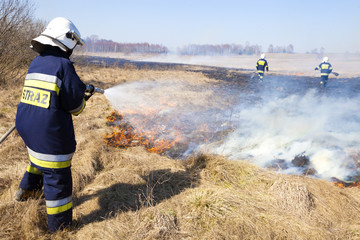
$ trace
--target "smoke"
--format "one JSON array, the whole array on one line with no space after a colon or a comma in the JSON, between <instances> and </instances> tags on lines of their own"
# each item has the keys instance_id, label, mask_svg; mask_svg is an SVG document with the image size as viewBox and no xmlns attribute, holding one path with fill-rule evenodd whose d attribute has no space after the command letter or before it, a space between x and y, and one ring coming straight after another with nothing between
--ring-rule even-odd
<instances>
[{"instance_id":1,"label":"smoke","mask_svg":"<svg viewBox=\"0 0 360 240\"><path fill-rule=\"evenodd\" d=\"M360 102L359 94L350 94L344 91L340 94L334 94L330 91L323 93L313 88L308 88L305 83L284 82L283 79L268 78L258 91L240 91L232 85L225 86L215 85L196 85L180 81L169 81L163 82L151 81L142 81L120 85L106 90L105 95L118 111L128 113L134 126L161 129L161 137L169 139L176 139L175 135L180 134L181 139L167 155L174 157L185 157L194 152L201 151L224 155L234 160L247 160L263 167L268 167L275 161L281 161L285 167L282 172L292 174L302 174L301 169L291 162L298 156L307 156L310 161L310 167L316 171L315 177L326 179L334 177L345 180L357 174L356 162L359 157L360 135L360 114L357 110Z\"/></svg>"},{"instance_id":2,"label":"smoke","mask_svg":"<svg viewBox=\"0 0 360 240\"><path fill-rule=\"evenodd\" d=\"M107 89L105 95L115 108L120 111L131 112L135 112L141 114L156 113L160 116L166 115L173 120L179 119L188 120L195 124L198 121L190 121L199 118L192 115L201 112L203 113L212 108L223 107L227 98L225 92L219 88L214 86L210 86L194 83L196 84L179 81L170 81L141 81L123 84Z\"/></svg>"},{"instance_id":3,"label":"smoke","mask_svg":"<svg viewBox=\"0 0 360 240\"><path fill-rule=\"evenodd\" d=\"M283 170L287 173L300 173L299 169L290 162L297 156L305 155L310 159L311 167L317 171L317 177L328 179L335 177L341 179L346 179L357 173L354 165L357 161L360 142L360 113L356 110L360 102L359 96L354 98L334 96L319 93L316 89L311 89L302 94L297 94L281 97L274 95L263 96L262 101L255 105L246 106L242 105L236 106L236 116L238 125L235 131L228 135L222 144L213 150L214 153L225 155L233 159L249 159L258 165L265 167L270 165L275 160L283 160L288 168Z\"/></svg>"}]
</instances>

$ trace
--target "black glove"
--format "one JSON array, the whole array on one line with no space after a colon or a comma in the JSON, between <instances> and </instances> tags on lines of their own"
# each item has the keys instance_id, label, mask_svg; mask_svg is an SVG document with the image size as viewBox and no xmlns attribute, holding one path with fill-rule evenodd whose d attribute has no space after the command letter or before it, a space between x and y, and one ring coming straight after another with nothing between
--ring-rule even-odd
<instances>
[{"instance_id":1,"label":"black glove","mask_svg":"<svg viewBox=\"0 0 360 240\"><path fill-rule=\"evenodd\" d=\"M87 85L86 88L84 96L85 101L87 101L93 94L95 90L95 87L91 84L89 85Z\"/></svg>"},{"instance_id":2,"label":"black glove","mask_svg":"<svg viewBox=\"0 0 360 240\"><path fill-rule=\"evenodd\" d=\"M87 92L93 94L93 93L95 89L95 87L91 84L89 85L87 85L86 88L85 92Z\"/></svg>"}]
</instances>

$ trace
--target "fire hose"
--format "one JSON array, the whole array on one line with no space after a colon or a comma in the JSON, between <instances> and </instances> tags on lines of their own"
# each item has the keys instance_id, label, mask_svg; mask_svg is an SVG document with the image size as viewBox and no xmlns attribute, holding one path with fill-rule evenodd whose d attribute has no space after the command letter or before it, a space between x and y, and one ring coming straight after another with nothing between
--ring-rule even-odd
<instances>
[{"instance_id":1,"label":"fire hose","mask_svg":"<svg viewBox=\"0 0 360 240\"><path fill-rule=\"evenodd\" d=\"M0 145L7 137L7 136L11 134L15 128L15 124L1 137L0 141Z\"/></svg>"},{"instance_id":2,"label":"fire hose","mask_svg":"<svg viewBox=\"0 0 360 240\"><path fill-rule=\"evenodd\" d=\"M84 97L86 101L95 93L99 93L104 94L105 91L101 89L97 88L90 84L86 86L85 95ZM0 144L16 129L15 124L13 124L13 125L0 139Z\"/></svg>"}]
</instances>

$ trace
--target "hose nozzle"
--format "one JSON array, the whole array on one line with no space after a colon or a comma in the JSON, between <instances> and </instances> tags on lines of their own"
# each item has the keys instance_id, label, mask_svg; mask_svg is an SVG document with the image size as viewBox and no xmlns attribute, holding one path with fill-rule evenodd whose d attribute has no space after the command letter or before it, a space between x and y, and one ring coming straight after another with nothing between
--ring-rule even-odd
<instances>
[{"instance_id":1,"label":"hose nozzle","mask_svg":"<svg viewBox=\"0 0 360 240\"><path fill-rule=\"evenodd\" d=\"M91 83L90 85L86 85L86 89L85 92L90 93L92 94L96 92L99 93L104 94L104 90L94 87Z\"/></svg>"},{"instance_id":2,"label":"hose nozzle","mask_svg":"<svg viewBox=\"0 0 360 240\"><path fill-rule=\"evenodd\" d=\"M102 89L96 88L95 86L94 91L95 92L99 93L104 94L104 90Z\"/></svg>"},{"instance_id":3,"label":"hose nozzle","mask_svg":"<svg viewBox=\"0 0 360 240\"><path fill-rule=\"evenodd\" d=\"M90 85L86 85L85 95L84 97L86 101L95 93L99 93L104 94L104 90L94 87L91 83Z\"/></svg>"}]
</instances>

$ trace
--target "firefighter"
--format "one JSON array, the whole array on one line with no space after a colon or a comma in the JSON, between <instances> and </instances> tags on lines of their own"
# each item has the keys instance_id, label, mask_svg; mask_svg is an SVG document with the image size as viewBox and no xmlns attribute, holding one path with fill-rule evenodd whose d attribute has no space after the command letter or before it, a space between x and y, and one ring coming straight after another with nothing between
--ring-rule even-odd
<instances>
[{"instance_id":1,"label":"firefighter","mask_svg":"<svg viewBox=\"0 0 360 240\"><path fill-rule=\"evenodd\" d=\"M76 116L84 110L88 95L85 94L86 86L80 79L76 72L72 63L69 59L75 47L84 44L79 31L71 21L65 18L59 17L49 22L46 28L40 35L31 41L31 48L39 54L30 65L25 79L20 102L17 109L16 118L16 129L26 145L29 156L30 162L20 183L15 199L19 201L24 201L35 193L43 191L45 197L49 231L54 232L69 226L72 222L72 189L71 160L76 148L76 144L72 116Z\"/></svg>"},{"instance_id":2,"label":"firefighter","mask_svg":"<svg viewBox=\"0 0 360 240\"><path fill-rule=\"evenodd\" d=\"M322 63L319 63L321 64L314 69L316 70L320 70L321 72L321 79L320 84L326 87L329 75L332 71L333 69L332 65L327 61L329 61L328 57L324 57Z\"/></svg>"},{"instance_id":3,"label":"firefighter","mask_svg":"<svg viewBox=\"0 0 360 240\"><path fill-rule=\"evenodd\" d=\"M262 82L263 80L265 70L268 71L269 71L269 69L267 61L265 58L265 54L263 53L260 58L257 62L256 69L257 69L258 77L259 81Z\"/></svg>"}]
</instances>

